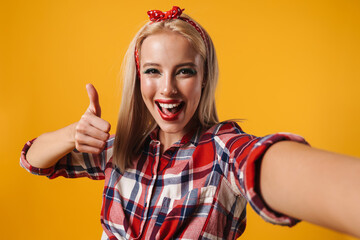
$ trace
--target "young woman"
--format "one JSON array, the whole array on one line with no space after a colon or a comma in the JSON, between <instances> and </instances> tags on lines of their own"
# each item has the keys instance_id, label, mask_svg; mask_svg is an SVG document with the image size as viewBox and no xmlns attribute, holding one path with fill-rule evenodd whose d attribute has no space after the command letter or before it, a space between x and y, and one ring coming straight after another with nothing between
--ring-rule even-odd
<instances>
[{"instance_id":1,"label":"young woman","mask_svg":"<svg viewBox=\"0 0 360 240\"><path fill-rule=\"evenodd\" d=\"M360 208L357 204L360 200L360 163L358 159L310 148L302 137L287 133L279 133L260 138L247 134L233 121L219 122L216 113L214 94L218 76L217 59L212 41L204 29L195 21L182 13L182 9L175 7L167 12L149 11L150 21L136 35L127 52L123 94L115 139L109 136L110 124L101 118L101 110L96 89L90 84L86 85L91 104L78 122L57 131L44 134L26 144L21 155L20 164L32 173L54 178L59 176L70 177L88 177L92 179L105 179L101 217L101 221L104 231L102 239L236 239L244 232L246 216L245 207L247 202L267 221L277 224L292 226L301 219L360 237Z\"/></svg>"}]
</instances>

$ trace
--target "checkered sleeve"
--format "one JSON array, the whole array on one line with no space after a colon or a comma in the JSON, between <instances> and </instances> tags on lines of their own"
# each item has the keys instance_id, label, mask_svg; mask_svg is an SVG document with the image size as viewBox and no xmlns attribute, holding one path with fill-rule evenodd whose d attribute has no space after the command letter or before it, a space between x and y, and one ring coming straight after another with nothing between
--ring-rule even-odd
<instances>
[{"instance_id":1,"label":"checkered sleeve","mask_svg":"<svg viewBox=\"0 0 360 240\"><path fill-rule=\"evenodd\" d=\"M266 221L274 224L292 226L299 222L298 220L277 212L267 206L260 193L259 179L260 177L260 167L263 156L269 147L275 143L281 141L294 141L306 144L308 143L300 136L289 133L279 133L270 135L260 138L244 133L238 125L234 123L233 128L234 134L230 134L231 138L227 140L225 149L228 149L230 170L228 174L226 174L228 180L233 187L234 191L237 192L245 197L253 209Z\"/></svg>"},{"instance_id":2,"label":"checkered sleeve","mask_svg":"<svg viewBox=\"0 0 360 240\"><path fill-rule=\"evenodd\" d=\"M243 165L241 170L243 175L243 180L242 185L243 185L246 197L252 208L266 221L274 224L292 226L298 223L299 220L285 215L277 212L268 207L265 203L260 193L259 178L260 180L260 167L262 159L265 153L270 146L277 142L282 141L294 141L306 144L308 143L300 136L294 134L288 133L277 133L261 138L256 138L252 143L249 152Z\"/></svg>"},{"instance_id":3,"label":"checkered sleeve","mask_svg":"<svg viewBox=\"0 0 360 240\"><path fill-rule=\"evenodd\" d=\"M54 166L47 168L38 168L33 166L27 161L26 157L26 153L30 148L35 139L29 141L25 144L21 153L20 160L20 165L32 174L46 176L51 179L61 176L68 178L88 177L88 178L96 180L101 180L105 178L104 174L105 166L109 161L109 159L112 155L112 146L113 138L110 138L107 142L105 148L101 154L95 154L81 153L75 149L71 152L59 160Z\"/></svg>"}]
</instances>

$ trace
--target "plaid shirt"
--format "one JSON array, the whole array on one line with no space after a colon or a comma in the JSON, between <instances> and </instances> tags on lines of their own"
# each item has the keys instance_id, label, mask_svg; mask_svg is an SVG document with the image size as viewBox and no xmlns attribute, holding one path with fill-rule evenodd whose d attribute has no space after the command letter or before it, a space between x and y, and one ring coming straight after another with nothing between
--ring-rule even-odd
<instances>
[{"instance_id":1,"label":"plaid shirt","mask_svg":"<svg viewBox=\"0 0 360 240\"><path fill-rule=\"evenodd\" d=\"M198 130L189 133L160 155L160 143L157 139L158 129L151 133L144 145L141 155L133 160L133 166L129 168L122 174L112 162L112 152L113 138L109 139L106 147L100 155L92 155L79 152L75 150L60 160L55 166L45 169L39 169L32 166L26 161L26 152L32 144L32 140L25 145L21 155L20 164L31 173L39 175L45 175L51 179L60 176L71 178L80 177L87 177L98 180L105 179L101 216L101 222L104 230L103 239L236 239L243 233L246 223L246 203L249 202L255 211L267 221L276 224L292 226L299 221L275 212L265 205L259 193L259 168L262 157L267 149L275 142L283 140L290 140L306 143L304 139L299 136L287 133L280 133L260 138L244 133L235 122L222 122L205 131Z\"/></svg>"}]
</instances>

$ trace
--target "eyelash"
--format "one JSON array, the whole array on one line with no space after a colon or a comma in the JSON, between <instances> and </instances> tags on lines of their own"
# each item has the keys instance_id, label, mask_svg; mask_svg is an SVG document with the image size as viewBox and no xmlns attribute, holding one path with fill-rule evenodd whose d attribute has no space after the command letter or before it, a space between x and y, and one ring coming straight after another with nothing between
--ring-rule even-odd
<instances>
[{"instance_id":1,"label":"eyelash","mask_svg":"<svg viewBox=\"0 0 360 240\"><path fill-rule=\"evenodd\" d=\"M196 74L198 72L194 69L190 68L182 68L184 69L180 69L177 73L177 75L181 74L184 75L190 75L192 76ZM144 71L144 74L160 74L160 71L157 69L153 68L149 68Z\"/></svg>"},{"instance_id":2,"label":"eyelash","mask_svg":"<svg viewBox=\"0 0 360 240\"><path fill-rule=\"evenodd\" d=\"M158 70L154 68L148 68L150 69L146 69L144 72L144 74L159 74L160 73L159 70Z\"/></svg>"},{"instance_id":3,"label":"eyelash","mask_svg":"<svg viewBox=\"0 0 360 240\"><path fill-rule=\"evenodd\" d=\"M196 74L198 72L194 69L190 68L183 68L185 69L180 69L177 74L190 75L192 76Z\"/></svg>"}]
</instances>

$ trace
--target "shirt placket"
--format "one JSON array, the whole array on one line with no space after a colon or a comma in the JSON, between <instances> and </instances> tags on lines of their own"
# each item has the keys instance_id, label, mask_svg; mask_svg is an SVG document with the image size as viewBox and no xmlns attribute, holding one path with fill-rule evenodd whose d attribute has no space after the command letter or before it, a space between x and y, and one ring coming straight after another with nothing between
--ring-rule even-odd
<instances>
[{"instance_id":1,"label":"shirt placket","mask_svg":"<svg viewBox=\"0 0 360 240\"><path fill-rule=\"evenodd\" d=\"M157 170L159 165L160 157L160 142L158 141L153 141L152 145L153 145L152 151L154 158L151 164L151 168L152 178L150 184L150 185L147 190L147 193L145 197L145 201L144 208L145 206L144 217L145 217L140 230L141 234L140 234L138 239L145 238L148 234L149 233L145 233L144 230L145 229L147 224L148 224L150 203L153 195L154 186L156 182L158 174L157 175Z\"/></svg>"}]
</instances>

